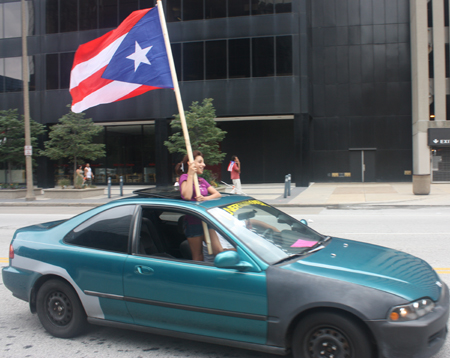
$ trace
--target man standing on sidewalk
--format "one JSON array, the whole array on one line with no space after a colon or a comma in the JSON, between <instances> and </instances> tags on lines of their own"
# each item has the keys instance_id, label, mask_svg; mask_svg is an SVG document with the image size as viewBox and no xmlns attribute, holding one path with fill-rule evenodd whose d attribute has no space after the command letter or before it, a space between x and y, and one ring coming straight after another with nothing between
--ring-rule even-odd
<instances>
[{"instance_id":1,"label":"man standing on sidewalk","mask_svg":"<svg viewBox=\"0 0 450 358\"><path fill-rule=\"evenodd\" d=\"M89 163L87 163L85 168L84 169L84 173L85 181L89 188L92 184L92 180L94 177L94 173L93 175L92 170Z\"/></svg>"},{"instance_id":2,"label":"man standing on sidewalk","mask_svg":"<svg viewBox=\"0 0 450 358\"><path fill-rule=\"evenodd\" d=\"M231 179L233 183L233 189L230 194L239 194L237 195L243 194L241 187L240 175L241 171L241 165L238 157L234 155L231 158L231 162L229 167L229 171L231 171Z\"/></svg>"}]
</instances>

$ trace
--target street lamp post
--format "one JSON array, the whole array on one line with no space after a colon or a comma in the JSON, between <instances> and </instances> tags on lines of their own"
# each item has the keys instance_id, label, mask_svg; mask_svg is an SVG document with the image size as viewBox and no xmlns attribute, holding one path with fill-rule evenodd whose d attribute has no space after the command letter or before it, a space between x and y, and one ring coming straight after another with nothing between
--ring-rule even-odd
<instances>
[{"instance_id":1,"label":"street lamp post","mask_svg":"<svg viewBox=\"0 0 450 358\"><path fill-rule=\"evenodd\" d=\"M30 130L30 122L29 99L29 86L28 79L29 75L28 66L27 37L27 30L26 5L25 0L21 0L22 24L22 75L23 89L24 111L25 144L24 152L26 164L26 185L27 187L26 200L31 201L36 199L34 194L33 185L32 160L31 135Z\"/></svg>"}]
</instances>

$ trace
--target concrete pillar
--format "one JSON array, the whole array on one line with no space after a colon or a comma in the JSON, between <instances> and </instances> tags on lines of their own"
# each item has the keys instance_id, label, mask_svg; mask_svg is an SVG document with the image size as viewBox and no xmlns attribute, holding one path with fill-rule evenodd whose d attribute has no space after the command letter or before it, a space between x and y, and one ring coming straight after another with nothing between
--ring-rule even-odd
<instances>
[{"instance_id":1,"label":"concrete pillar","mask_svg":"<svg viewBox=\"0 0 450 358\"><path fill-rule=\"evenodd\" d=\"M423 191L417 188L418 185L414 179L414 175L419 176L428 175L428 181L430 174L430 162L429 149L427 143L427 133L429 118L429 85L428 62L428 37L427 14L427 1L421 0L410 0L411 38L412 102L413 142L413 192L419 194L423 194Z\"/></svg>"},{"instance_id":2,"label":"concrete pillar","mask_svg":"<svg viewBox=\"0 0 450 358\"><path fill-rule=\"evenodd\" d=\"M432 31L434 74L434 80L433 82L434 92L435 121L446 121L446 88L445 57L445 38L444 15L444 5L443 0L432 0L432 8L433 26Z\"/></svg>"}]
</instances>

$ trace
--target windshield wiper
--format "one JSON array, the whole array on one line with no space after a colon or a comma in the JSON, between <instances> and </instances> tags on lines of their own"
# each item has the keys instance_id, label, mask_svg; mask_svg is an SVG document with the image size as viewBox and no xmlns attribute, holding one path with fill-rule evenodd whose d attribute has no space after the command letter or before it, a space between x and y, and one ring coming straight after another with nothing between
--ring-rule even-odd
<instances>
[{"instance_id":1,"label":"windshield wiper","mask_svg":"<svg viewBox=\"0 0 450 358\"><path fill-rule=\"evenodd\" d=\"M320 250L326 247L322 244L330 240L331 238L330 236L326 236L311 247L301 253L293 254L278 261L274 263L274 265L289 261L295 258L303 256Z\"/></svg>"},{"instance_id":2,"label":"windshield wiper","mask_svg":"<svg viewBox=\"0 0 450 358\"><path fill-rule=\"evenodd\" d=\"M331 238L330 236L326 236L325 238L319 241L314 245L308 249L306 253L310 253L318 251L324 248L325 246L322 244L330 240Z\"/></svg>"},{"instance_id":3,"label":"windshield wiper","mask_svg":"<svg viewBox=\"0 0 450 358\"><path fill-rule=\"evenodd\" d=\"M298 254L294 254L280 260L274 263L274 265L276 265L293 259L297 257L300 257L304 255L304 253L296 253Z\"/></svg>"}]
</instances>

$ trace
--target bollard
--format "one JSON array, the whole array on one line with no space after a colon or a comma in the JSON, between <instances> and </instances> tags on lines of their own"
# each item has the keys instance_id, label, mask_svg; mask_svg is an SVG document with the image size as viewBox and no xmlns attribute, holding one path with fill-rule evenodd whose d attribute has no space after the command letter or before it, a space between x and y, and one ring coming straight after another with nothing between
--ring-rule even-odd
<instances>
[{"instance_id":1,"label":"bollard","mask_svg":"<svg viewBox=\"0 0 450 358\"><path fill-rule=\"evenodd\" d=\"M120 196L123 196L123 176L120 176Z\"/></svg>"},{"instance_id":2,"label":"bollard","mask_svg":"<svg viewBox=\"0 0 450 358\"><path fill-rule=\"evenodd\" d=\"M108 198L111 198L111 177L108 177Z\"/></svg>"},{"instance_id":3,"label":"bollard","mask_svg":"<svg viewBox=\"0 0 450 358\"><path fill-rule=\"evenodd\" d=\"M288 174L288 196L291 196L291 174Z\"/></svg>"},{"instance_id":4,"label":"bollard","mask_svg":"<svg viewBox=\"0 0 450 358\"><path fill-rule=\"evenodd\" d=\"M284 198L291 195L291 174L289 174L285 176L285 183L284 194Z\"/></svg>"},{"instance_id":5,"label":"bollard","mask_svg":"<svg viewBox=\"0 0 450 358\"><path fill-rule=\"evenodd\" d=\"M284 198L288 197L287 196L287 187L288 179L288 175L285 175L285 181L284 194Z\"/></svg>"}]
</instances>

